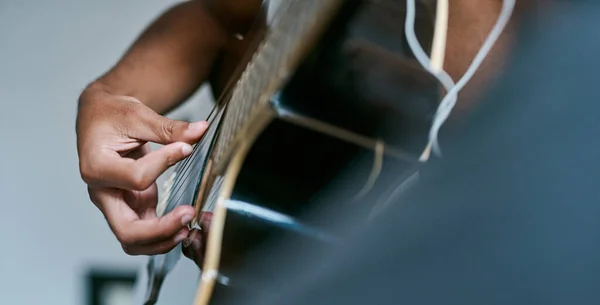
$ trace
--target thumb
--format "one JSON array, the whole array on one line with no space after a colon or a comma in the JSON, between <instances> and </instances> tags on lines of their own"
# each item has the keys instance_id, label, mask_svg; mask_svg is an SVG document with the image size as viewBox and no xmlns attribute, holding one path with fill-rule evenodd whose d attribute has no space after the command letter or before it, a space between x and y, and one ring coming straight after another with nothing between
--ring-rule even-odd
<instances>
[{"instance_id":1,"label":"thumb","mask_svg":"<svg viewBox=\"0 0 600 305\"><path fill-rule=\"evenodd\" d=\"M130 136L137 138L140 140L153 142L163 144L167 144L175 142L183 142L191 144L198 142L208 127L208 122L202 121L191 123L183 121L170 119L155 112L146 106L140 105L142 108L139 118L142 124L136 124L132 129Z\"/></svg>"}]
</instances>

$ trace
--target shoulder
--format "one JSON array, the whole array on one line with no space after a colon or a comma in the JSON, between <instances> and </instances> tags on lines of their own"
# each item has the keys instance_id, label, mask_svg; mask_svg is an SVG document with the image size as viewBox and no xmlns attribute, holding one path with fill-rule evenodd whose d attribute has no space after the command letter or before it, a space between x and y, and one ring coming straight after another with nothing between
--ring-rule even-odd
<instances>
[{"instance_id":1,"label":"shoulder","mask_svg":"<svg viewBox=\"0 0 600 305\"><path fill-rule=\"evenodd\" d=\"M244 33L250 30L256 22L258 18L263 18L266 14L265 13L266 8L263 4L263 0L195 0L195 1L204 3L225 28L229 33Z\"/></svg>"}]
</instances>

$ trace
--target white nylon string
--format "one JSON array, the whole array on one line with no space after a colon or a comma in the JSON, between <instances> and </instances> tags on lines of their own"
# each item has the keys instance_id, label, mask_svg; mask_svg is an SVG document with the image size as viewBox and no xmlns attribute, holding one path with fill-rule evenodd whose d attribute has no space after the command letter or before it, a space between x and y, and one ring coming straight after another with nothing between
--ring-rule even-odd
<instances>
[{"instance_id":1,"label":"white nylon string","mask_svg":"<svg viewBox=\"0 0 600 305\"><path fill-rule=\"evenodd\" d=\"M447 93L438 107L430 131L428 148L431 147L438 156L442 156L438 141L438 134L439 130L449 116L456 103L458 94L471 79L482 63L510 20L515 6L515 0L504 0L501 12L496 23L480 49L471 63L468 69L458 82L455 84L450 76L442 69L436 71L432 67L430 59L423 49L416 36L414 29L416 11L415 6L415 0L407 0L407 11L405 23L405 34L410 47L416 58L423 67L430 73L437 78L447 91ZM422 156L422 161L426 161L427 157Z\"/></svg>"}]
</instances>

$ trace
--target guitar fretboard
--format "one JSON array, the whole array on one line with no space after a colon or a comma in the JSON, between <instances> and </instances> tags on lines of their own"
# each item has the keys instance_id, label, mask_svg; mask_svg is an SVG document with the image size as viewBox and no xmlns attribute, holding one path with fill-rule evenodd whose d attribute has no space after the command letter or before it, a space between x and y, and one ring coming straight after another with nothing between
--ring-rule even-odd
<instances>
[{"instance_id":1,"label":"guitar fretboard","mask_svg":"<svg viewBox=\"0 0 600 305\"><path fill-rule=\"evenodd\" d=\"M220 162L226 159L238 139L244 137L244 130L259 111L266 111L271 97L279 88L298 64L299 60L310 47L324 27L324 25L334 13L335 9L339 7L340 0L290 0L290 4L285 6L285 10L293 11L296 18L275 18L262 43L254 54L240 78L227 105L228 109L223 122L223 126L214 150L213 161L216 167L220 167ZM290 16L284 12L278 12L278 16Z\"/></svg>"}]
</instances>

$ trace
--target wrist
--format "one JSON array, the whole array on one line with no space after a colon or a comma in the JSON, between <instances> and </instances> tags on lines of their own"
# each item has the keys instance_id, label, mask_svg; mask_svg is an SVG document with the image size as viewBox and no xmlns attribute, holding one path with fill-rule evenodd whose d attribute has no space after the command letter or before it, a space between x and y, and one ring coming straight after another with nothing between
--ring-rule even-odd
<instances>
[{"instance_id":1,"label":"wrist","mask_svg":"<svg viewBox=\"0 0 600 305\"><path fill-rule=\"evenodd\" d=\"M97 81L94 81L86 86L79 96L78 103L78 112L87 104L92 100L97 98L99 96L106 96L110 95L108 88L103 84Z\"/></svg>"},{"instance_id":2,"label":"wrist","mask_svg":"<svg viewBox=\"0 0 600 305\"><path fill-rule=\"evenodd\" d=\"M115 89L103 82L98 80L89 84L83 91L80 96L79 103L80 106L90 100L111 98L112 99L116 99L126 101L136 102L144 104L140 99L135 96L131 94L125 93L125 91L120 91Z\"/></svg>"},{"instance_id":3,"label":"wrist","mask_svg":"<svg viewBox=\"0 0 600 305\"><path fill-rule=\"evenodd\" d=\"M116 78L112 76L109 78L104 76L88 85L82 94L90 96L94 99L99 95L105 98L111 98L126 101L130 101L139 102L159 114L164 115L164 112L177 106L182 102L173 103L167 94L158 90L153 90L148 86L144 87L136 83L127 82L121 79Z\"/></svg>"}]
</instances>

